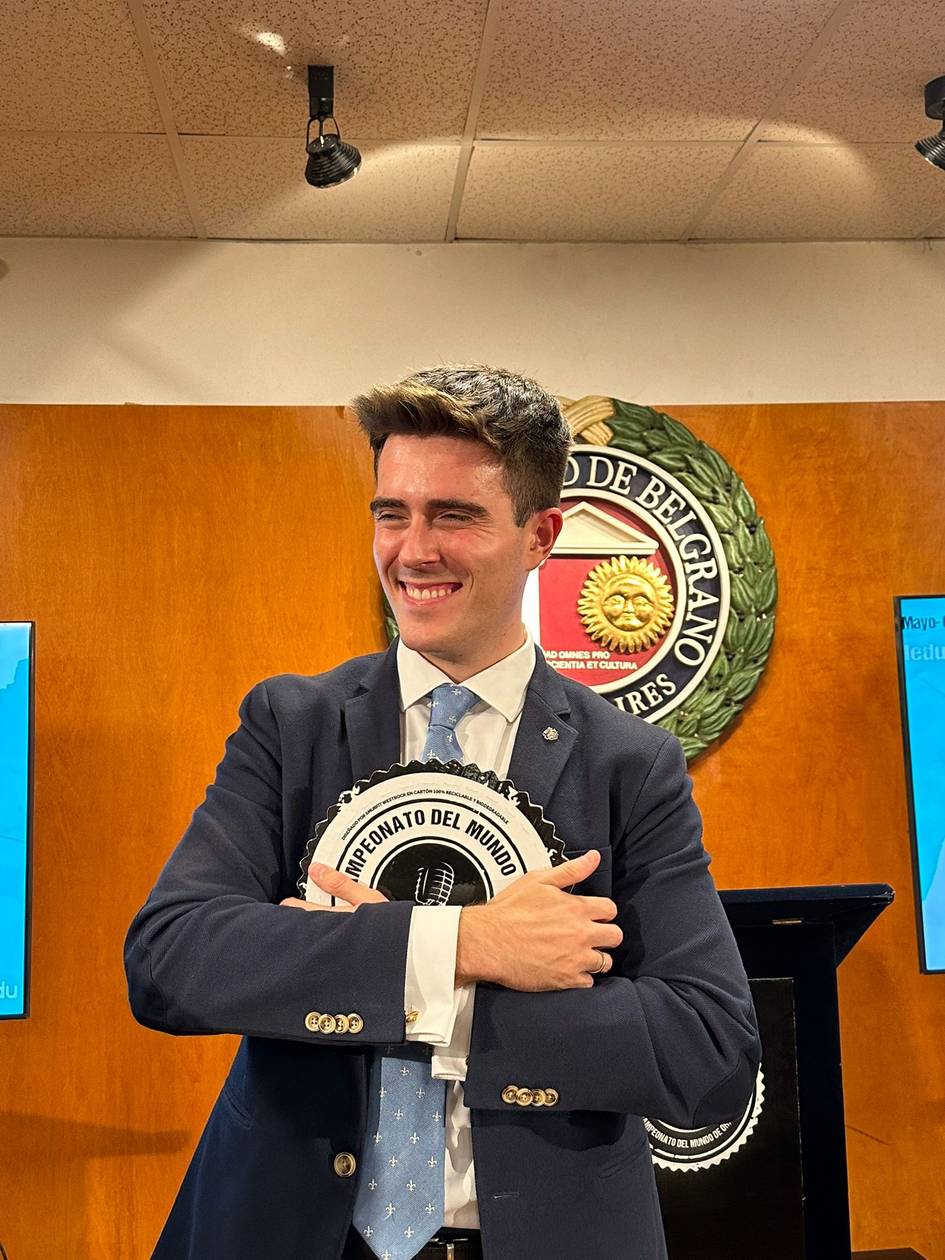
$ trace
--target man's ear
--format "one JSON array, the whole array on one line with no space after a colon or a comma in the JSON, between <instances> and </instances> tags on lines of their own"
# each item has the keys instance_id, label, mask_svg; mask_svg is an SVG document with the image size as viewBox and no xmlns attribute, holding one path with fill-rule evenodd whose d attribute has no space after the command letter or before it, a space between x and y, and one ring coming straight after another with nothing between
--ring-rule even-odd
<instances>
[{"instance_id":1,"label":"man's ear","mask_svg":"<svg viewBox=\"0 0 945 1260\"><path fill-rule=\"evenodd\" d=\"M559 507L553 507L537 512L532 518L528 526L530 534L529 545L528 568L532 570L540 566L548 556L561 531L564 518Z\"/></svg>"}]
</instances>

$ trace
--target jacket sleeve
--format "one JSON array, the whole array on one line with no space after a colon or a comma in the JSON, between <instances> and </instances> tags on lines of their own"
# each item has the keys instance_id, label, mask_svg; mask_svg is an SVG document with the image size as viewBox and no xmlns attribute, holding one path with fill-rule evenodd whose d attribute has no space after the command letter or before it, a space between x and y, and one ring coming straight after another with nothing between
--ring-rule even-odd
<instances>
[{"instance_id":1,"label":"jacket sleeve","mask_svg":"<svg viewBox=\"0 0 945 1260\"><path fill-rule=\"evenodd\" d=\"M730 1120L747 1102L757 1069L760 1051L750 991L734 938L708 869L709 858L701 844L701 825L679 741L669 735L658 749L622 834L613 846L613 895L625 940L614 954L614 969L589 989L528 993L479 984L465 1090L468 1107L508 1110L501 1093L509 1085L557 1090L556 1110L602 1110L649 1116L686 1129Z\"/></svg>"},{"instance_id":2,"label":"jacket sleeve","mask_svg":"<svg viewBox=\"0 0 945 1260\"><path fill-rule=\"evenodd\" d=\"M351 913L313 912L278 905L295 878L286 868L283 822L281 738L266 683L259 683L242 702L239 727L229 739L215 779L149 897L131 924L124 949L132 1013L145 1026L174 1034L236 1033L332 1044L402 1041L404 1036L403 991L411 906L406 903L366 905ZM360 1016L364 1026L354 1033L311 1032L305 1018L312 1012Z\"/></svg>"}]
</instances>

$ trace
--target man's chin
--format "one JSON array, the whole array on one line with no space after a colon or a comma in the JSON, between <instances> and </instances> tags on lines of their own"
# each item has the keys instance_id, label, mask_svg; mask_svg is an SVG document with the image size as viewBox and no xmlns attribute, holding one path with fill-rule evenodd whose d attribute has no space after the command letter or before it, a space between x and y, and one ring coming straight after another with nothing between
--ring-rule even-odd
<instances>
[{"instance_id":1,"label":"man's chin","mask_svg":"<svg viewBox=\"0 0 945 1260\"><path fill-rule=\"evenodd\" d=\"M433 634L429 629L419 628L410 624L406 620L398 624L398 633L405 646L425 655L429 653L439 654L444 650L448 650L448 645L441 635Z\"/></svg>"},{"instance_id":2,"label":"man's chin","mask_svg":"<svg viewBox=\"0 0 945 1260\"><path fill-rule=\"evenodd\" d=\"M399 636L405 647L417 652L435 663L452 662L457 655L455 639L433 632L430 628L418 627L410 624L407 618L398 626Z\"/></svg>"}]
</instances>

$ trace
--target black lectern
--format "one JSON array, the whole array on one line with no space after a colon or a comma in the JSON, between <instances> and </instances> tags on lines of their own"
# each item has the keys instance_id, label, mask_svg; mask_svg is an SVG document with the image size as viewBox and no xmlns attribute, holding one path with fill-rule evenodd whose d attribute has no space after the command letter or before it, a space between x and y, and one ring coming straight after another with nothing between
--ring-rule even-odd
<instances>
[{"instance_id":1,"label":"black lectern","mask_svg":"<svg viewBox=\"0 0 945 1260\"><path fill-rule=\"evenodd\" d=\"M766 1260L848 1260L851 1255L836 968L893 896L891 887L883 884L722 891L721 895L751 983L761 1030L763 1062L759 1081L742 1117L710 1131L678 1131L651 1119L646 1120L654 1155L670 1260L730 1260L736 1256L764 1256Z\"/></svg>"}]
</instances>

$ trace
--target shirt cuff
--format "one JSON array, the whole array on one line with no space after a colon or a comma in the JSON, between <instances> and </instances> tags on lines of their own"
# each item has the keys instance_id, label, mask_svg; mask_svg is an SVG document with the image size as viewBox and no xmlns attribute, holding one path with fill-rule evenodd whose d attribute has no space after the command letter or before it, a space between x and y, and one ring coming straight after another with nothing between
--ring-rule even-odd
<instances>
[{"instance_id":1,"label":"shirt cuff","mask_svg":"<svg viewBox=\"0 0 945 1260\"><path fill-rule=\"evenodd\" d=\"M431 1065L431 1074L434 1079L465 1081L466 1078L476 991L475 982L456 989L455 1017L452 1036L449 1045L444 1048L433 1050Z\"/></svg>"},{"instance_id":2,"label":"shirt cuff","mask_svg":"<svg viewBox=\"0 0 945 1260\"><path fill-rule=\"evenodd\" d=\"M405 977L404 1006L407 1022L406 1040L421 1041L434 1046L449 1046L453 1038L454 1024L464 990L455 988L456 953L461 907L413 907L409 932Z\"/></svg>"}]
</instances>

